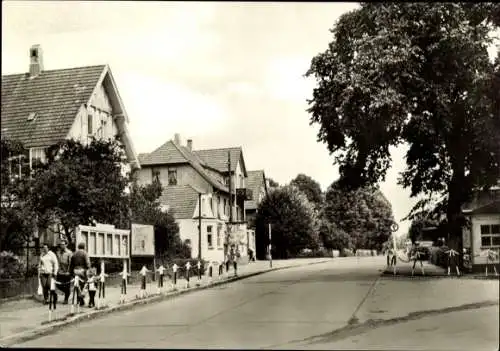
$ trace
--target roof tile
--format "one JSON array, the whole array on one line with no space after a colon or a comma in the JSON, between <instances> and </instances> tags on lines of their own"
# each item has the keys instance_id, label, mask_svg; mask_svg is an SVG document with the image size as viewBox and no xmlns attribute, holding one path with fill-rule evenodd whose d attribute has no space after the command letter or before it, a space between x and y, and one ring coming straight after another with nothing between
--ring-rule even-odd
<instances>
[{"instance_id":1,"label":"roof tile","mask_svg":"<svg viewBox=\"0 0 500 351\"><path fill-rule=\"evenodd\" d=\"M106 66L101 65L84 67L43 71L40 75L32 79L28 73L7 75L2 75L1 104L1 114L2 136L21 141L27 147L44 147L49 146L65 138L74 122L75 117L80 107L88 101ZM36 112L37 116L33 121L28 121L28 117L31 112Z\"/></svg>"},{"instance_id":2,"label":"roof tile","mask_svg":"<svg viewBox=\"0 0 500 351\"><path fill-rule=\"evenodd\" d=\"M173 216L177 219L186 219L193 218L196 207L198 196L198 192L192 187L188 185L182 186L171 186L165 187L162 194L160 198L160 203L165 204L169 206L169 211L172 211Z\"/></svg>"}]
</instances>

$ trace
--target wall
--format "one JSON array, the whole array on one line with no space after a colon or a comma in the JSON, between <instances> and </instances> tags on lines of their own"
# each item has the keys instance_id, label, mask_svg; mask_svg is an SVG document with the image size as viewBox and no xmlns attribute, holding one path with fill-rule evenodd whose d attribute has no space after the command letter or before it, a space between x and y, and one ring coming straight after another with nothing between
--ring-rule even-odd
<instances>
[{"instance_id":1,"label":"wall","mask_svg":"<svg viewBox=\"0 0 500 351\"><path fill-rule=\"evenodd\" d=\"M500 224L500 214L492 215L476 215L471 218L472 224L472 246L471 251L473 256L472 261L473 264L486 264L487 261L486 257L480 256L481 250L481 237L480 226L486 224Z\"/></svg>"},{"instance_id":2,"label":"wall","mask_svg":"<svg viewBox=\"0 0 500 351\"><path fill-rule=\"evenodd\" d=\"M101 86L96 89L91 98L89 103L86 108L82 105L72 126L68 134L68 138L73 138L82 142L88 142L88 116L92 115L92 134L107 139L113 139L118 131L117 125L112 116L113 112L109 98L104 88Z\"/></svg>"},{"instance_id":3,"label":"wall","mask_svg":"<svg viewBox=\"0 0 500 351\"><path fill-rule=\"evenodd\" d=\"M177 185L192 185L196 188L204 192L211 192L212 186L193 168L187 164L182 164L178 165L163 165L155 166L143 165L141 169L137 173L138 184L143 185L150 184L152 181L152 168L159 170L160 174L159 177L160 181L164 187L168 187L168 169L175 169L177 172Z\"/></svg>"},{"instance_id":4,"label":"wall","mask_svg":"<svg viewBox=\"0 0 500 351\"><path fill-rule=\"evenodd\" d=\"M222 222L215 219L202 219L202 234L201 232L202 240L202 258L206 260L215 261L221 261L224 257L223 245L224 229L221 230L221 245L217 248L217 225ZM182 241L189 239L191 242L192 249L191 254L192 258L198 258L198 241L199 237L198 228L198 219L181 219L176 221L179 225L179 233ZM213 244L213 248L209 249L208 245L207 228L210 224L212 226Z\"/></svg>"}]
</instances>

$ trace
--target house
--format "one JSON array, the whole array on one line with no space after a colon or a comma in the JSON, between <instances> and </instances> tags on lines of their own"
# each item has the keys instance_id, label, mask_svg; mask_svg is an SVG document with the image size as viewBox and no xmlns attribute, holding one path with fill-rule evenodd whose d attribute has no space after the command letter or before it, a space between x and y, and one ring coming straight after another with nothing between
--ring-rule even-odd
<instances>
[{"instance_id":1,"label":"house","mask_svg":"<svg viewBox=\"0 0 500 351\"><path fill-rule=\"evenodd\" d=\"M28 72L16 74L2 75L1 104L1 137L22 142L27 150L25 155L17 155L17 162L30 169L35 161L46 161L45 153L48 147L64 139L74 139L86 143L93 137L110 139L119 134L123 143L130 168L141 168L127 127L129 120L112 74L109 65L90 66L66 69L44 70L42 48L38 45L33 45L29 51L30 64Z\"/></svg>"},{"instance_id":2,"label":"house","mask_svg":"<svg viewBox=\"0 0 500 351\"><path fill-rule=\"evenodd\" d=\"M484 271L485 265L495 265L499 271L500 238L500 187L496 186L485 192L479 192L475 194L470 202L463 206L462 212L470 221L470 228L463 228L463 246L470 251L472 267L473 271ZM493 259L488 259L487 250L496 251L497 255Z\"/></svg>"},{"instance_id":3,"label":"house","mask_svg":"<svg viewBox=\"0 0 500 351\"><path fill-rule=\"evenodd\" d=\"M247 175L242 149L236 148L201 150L193 150L193 140L187 140L186 145L181 145L180 134L175 134L174 138L170 140L151 153L139 155L141 170L136 173L138 183L142 185L149 184L155 179L160 181L163 187L163 191L160 200L161 205L173 214L179 226L181 240L188 240L191 244L193 258L200 256L204 259L219 261L223 260L229 247L234 245L240 252L242 256L246 256L248 247L252 245L247 238L247 229L245 217L244 204L249 194L245 186L245 179Z\"/></svg>"},{"instance_id":4,"label":"house","mask_svg":"<svg viewBox=\"0 0 500 351\"><path fill-rule=\"evenodd\" d=\"M249 234L250 238L248 239L253 241L253 245L255 246L255 222L258 209L259 205L262 201L268 194L268 190L267 181L263 170L257 170L255 171L248 171L247 184L247 188L251 190L252 194L251 200L245 201L245 208L246 218L250 229Z\"/></svg>"}]
</instances>

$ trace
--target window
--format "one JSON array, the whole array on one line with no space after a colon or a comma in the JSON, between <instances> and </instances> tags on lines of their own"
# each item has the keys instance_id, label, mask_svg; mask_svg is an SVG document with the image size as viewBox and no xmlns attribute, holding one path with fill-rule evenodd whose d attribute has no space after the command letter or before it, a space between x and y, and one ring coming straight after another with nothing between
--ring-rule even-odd
<instances>
[{"instance_id":1,"label":"window","mask_svg":"<svg viewBox=\"0 0 500 351\"><path fill-rule=\"evenodd\" d=\"M225 216L227 213L227 201L228 200L224 199L223 204L223 212Z\"/></svg>"},{"instance_id":2,"label":"window","mask_svg":"<svg viewBox=\"0 0 500 351\"><path fill-rule=\"evenodd\" d=\"M31 148L31 168L35 168L46 161L45 148Z\"/></svg>"},{"instance_id":3,"label":"window","mask_svg":"<svg viewBox=\"0 0 500 351\"><path fill-rule=\"evenodd\" d=\"M88 114L87 121L88 136L93 134L93 116L92 114Z\"/></svg>"},{"instance_id":4,"label":"window","mask_svg":"<svg viewBox=\"0 0 500 351\"><path fill-rule=\"evenodd\" d=\"M481 234L481 247L484 248L500 248L500 224L495 224L491 225L482 225L480 226Z\"/></svg>"},{"instance_id":5,"label":"window","mask_svg":"<svg viewBox=\"0 0 500 351\"><path fill-rule=\"evenodd\" d=\"M221 245L221 228L219 225L217 228L217 247L220 247Z\"/></svg>"},{"instance_id":6,"label":"window","mask_svg":"<svg viewBox=\"0 0 500 351\"><path fill-rule=\"evenodd\" d=\"M213 247L213 241L212 230L212 226L210 225L211 226L207 226L207 237L208 247L211 248Z\"/></svg>"},{"instance_id":7,"label":"window","mask_svg":"<svg viewBox=\"0 0 500 351\"><path fill-rule=\"evenodd\" d=\"M173 186L177 185L177 173L175 169L169 169L168 172L168 185Z\"/></svg>"},{"instance_id":8,"label":"window","mask_svg":"<svg viewBox=\"0 0 500 351\"><path fill-rule=\"evenodd\" d=\"M151 169L152 173L152 180L154 181L158 181L159 183L160 179L160 170L157 168L153 168Z\"/></svg>"}]
</instances>

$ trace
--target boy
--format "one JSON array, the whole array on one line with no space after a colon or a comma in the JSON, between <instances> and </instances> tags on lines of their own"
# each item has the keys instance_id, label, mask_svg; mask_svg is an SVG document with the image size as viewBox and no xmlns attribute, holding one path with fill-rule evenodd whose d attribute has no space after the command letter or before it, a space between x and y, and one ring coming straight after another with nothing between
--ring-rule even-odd
<instances>
[{"instance_id":1,"label":"boy","mask_svg":"<svg viewBox=\"0 0 500 351\"><path fill-rule=\"evenodd\" d=\"M89 270L88 275L88 279L86 285L87 288L89 293L89 300L88 307L90 308L95 307L95 303L96 287L96 272L95 268Z\"/></svg>"}]
</instances>

